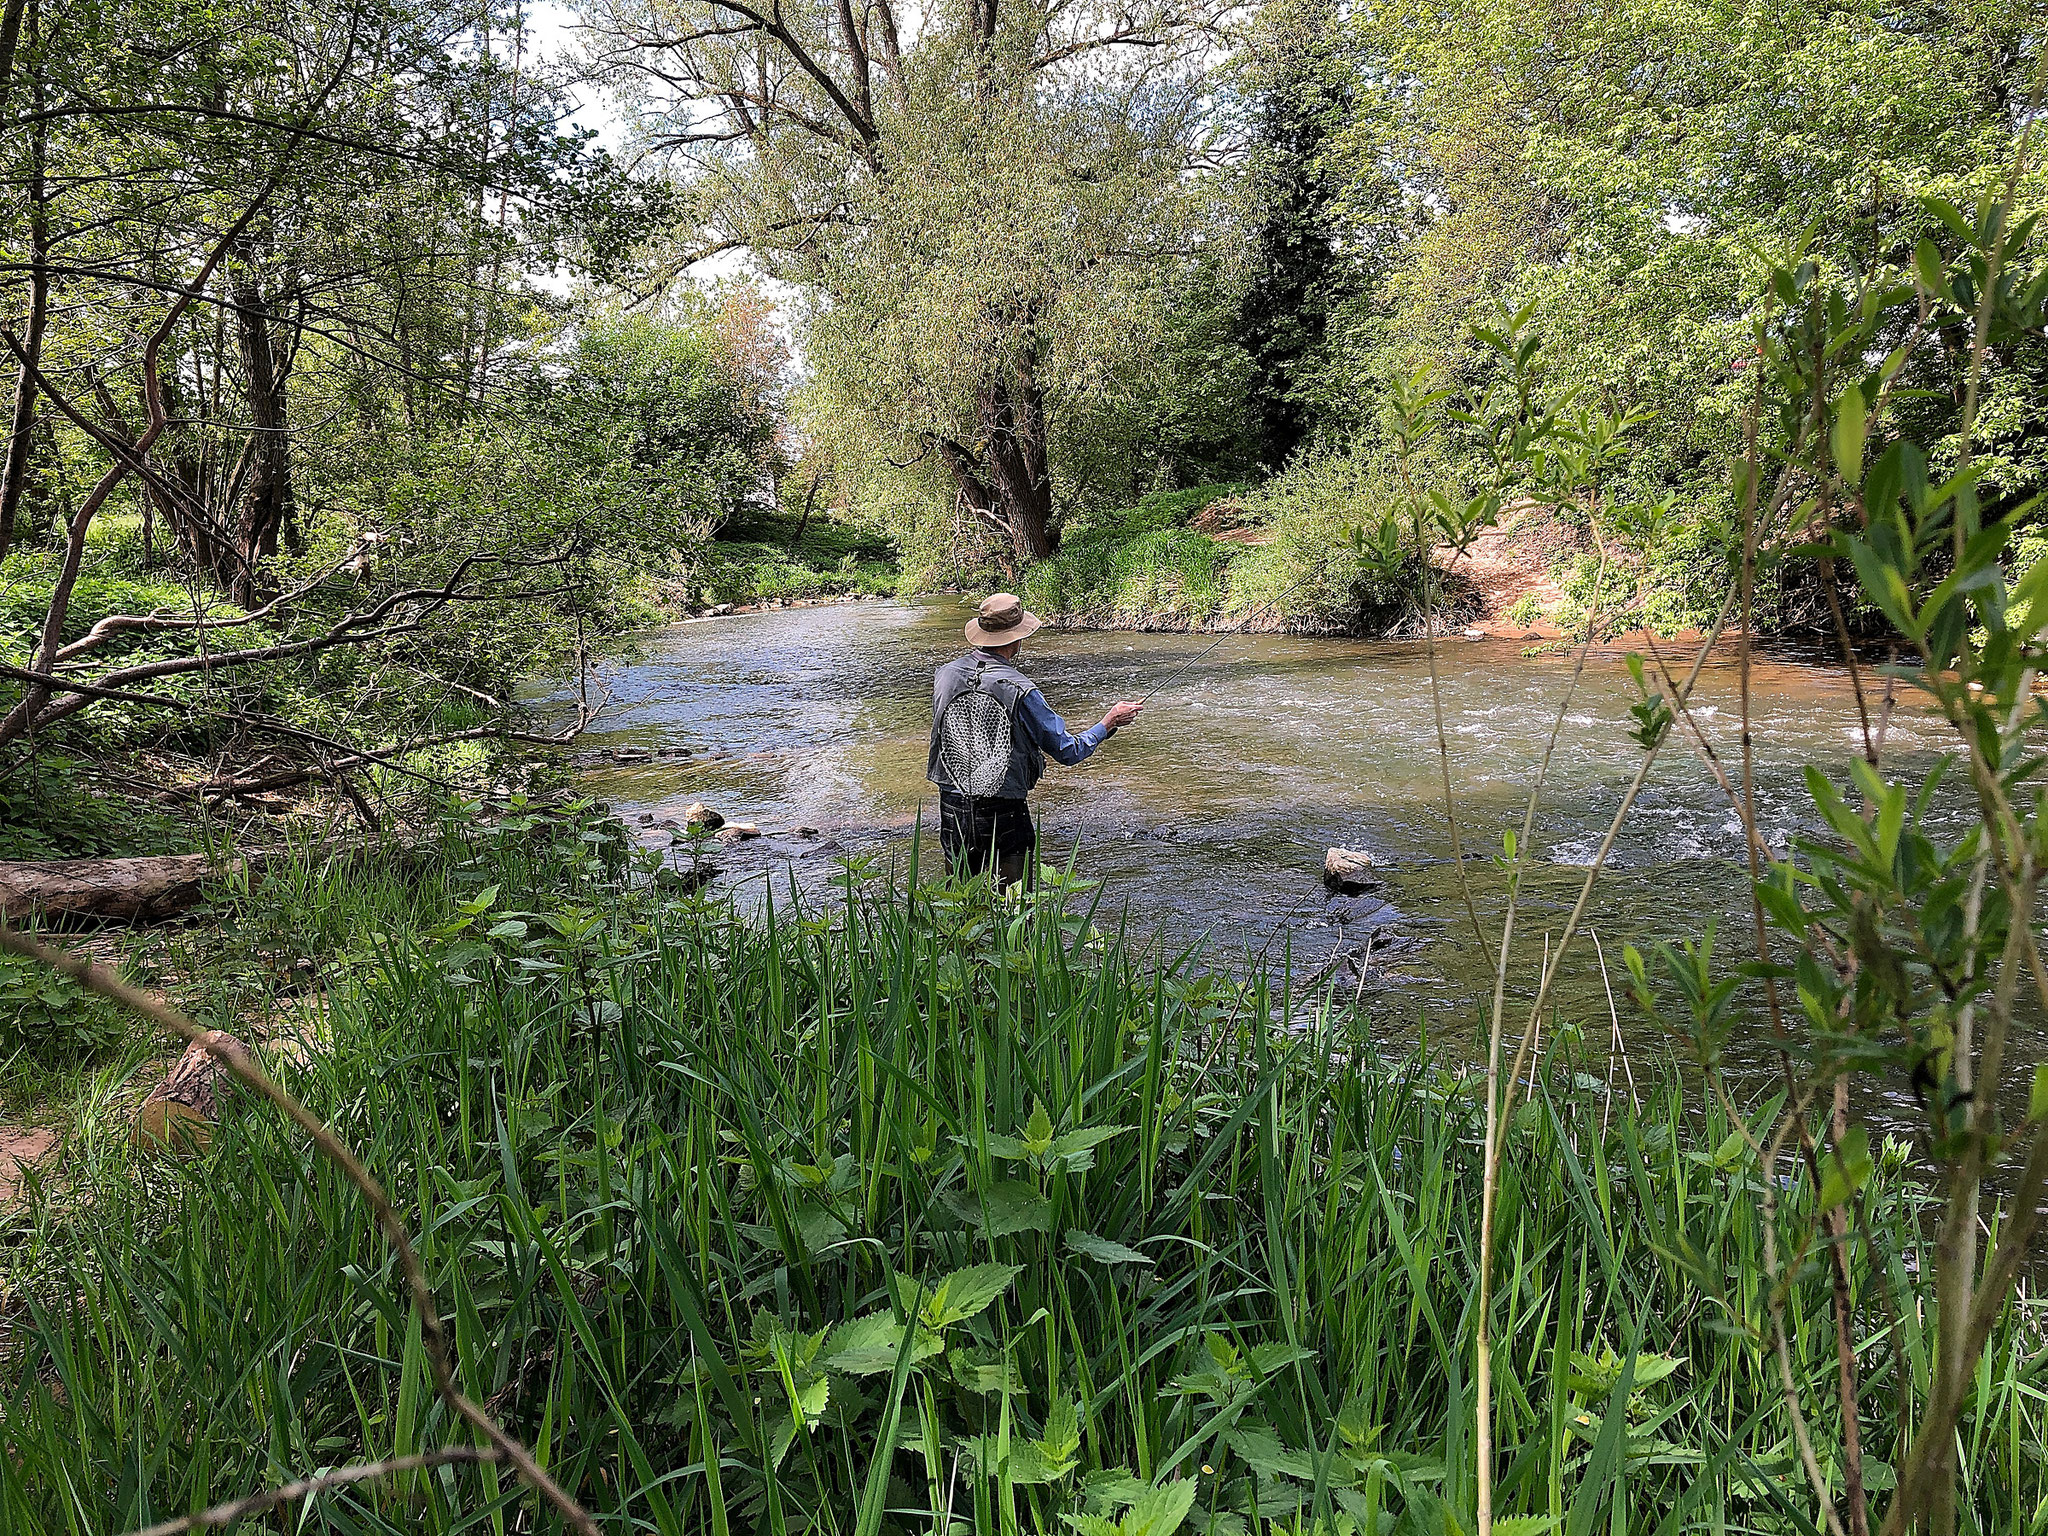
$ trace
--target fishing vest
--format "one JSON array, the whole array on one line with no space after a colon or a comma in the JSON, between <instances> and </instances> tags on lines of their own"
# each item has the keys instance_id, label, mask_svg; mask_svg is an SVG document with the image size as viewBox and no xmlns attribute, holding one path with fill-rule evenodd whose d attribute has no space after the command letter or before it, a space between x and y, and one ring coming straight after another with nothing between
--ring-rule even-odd
<instances>
[{"instance_id":1,"label":"fishing vest","mask_svg":"<svg viewBox=\"0 0 2048 1536\"><path fill-rule=\"evenodd\" d=\"M1036 687L1029 678L1005 661L976 650L938 669L934 678L934 709L927 777L942 789L980 798L1023 799L1035 785L1044 770L1044 755L1034 735L1019 717L1021 702ZM1007 736L1007 754L997 756Z\"/></svg>"}]
</instances>

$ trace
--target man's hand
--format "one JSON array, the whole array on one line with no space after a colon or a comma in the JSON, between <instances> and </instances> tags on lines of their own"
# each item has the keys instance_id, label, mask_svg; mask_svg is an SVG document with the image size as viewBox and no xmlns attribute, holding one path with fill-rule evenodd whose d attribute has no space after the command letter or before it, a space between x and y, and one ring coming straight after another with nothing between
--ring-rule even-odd
<instances>
[{"instance_id":1,"label":"man's hand","mask_svg":"<svg viewBox=\"0 0 2048 1536\"><path fill-rule=\"evenodd\" d=\"M1113 705L1105 715L1103 722L1111 731L1117 730L1137 719L1144 705L1138 702L1122 701Z\"/></svg>"}]
</instances>

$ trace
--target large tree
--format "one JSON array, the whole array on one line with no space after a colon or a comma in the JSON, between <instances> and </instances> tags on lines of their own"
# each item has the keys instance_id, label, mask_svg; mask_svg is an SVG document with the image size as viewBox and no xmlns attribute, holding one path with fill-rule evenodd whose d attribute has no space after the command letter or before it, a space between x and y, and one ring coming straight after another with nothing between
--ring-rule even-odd
<instances>
[{"instance_id":1,"label":"large tree","mask_svg":"<svg viewBox=\"0 0 2048 1536\"><path fill-rule=\"evenodd\" d=\"M675 264L738 248L804 293L806 358L819 379L906 457L943 463L962 506L998 532L1022 560L1057 549L1054 449L1063 410L1098 390L1147 346L1162 312L1162 279L1210 245L1189 174L1205 155L1200 75L1191 56L1200 17L1163 0L1136 8L1045 0L1013 6L970 0L899 15L891 0L813 0L765 7L743 0L593 0L584 10L613 78L641 90L650 148L691 185L692 223L675 237Z\"/></svg>"}]
</instances>

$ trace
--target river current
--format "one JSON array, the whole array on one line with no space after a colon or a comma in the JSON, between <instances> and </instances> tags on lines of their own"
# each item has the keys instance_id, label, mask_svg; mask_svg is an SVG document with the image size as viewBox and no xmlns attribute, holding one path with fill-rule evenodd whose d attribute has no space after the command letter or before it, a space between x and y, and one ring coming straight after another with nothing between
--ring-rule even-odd
<instances>
[{"instance_id":1,"label":"river current","mask_svg":"<svg viewBox=\"0 0 2048 1536\"><path fill-rule=\"evenodd\" d=\"M1218 963L1290 961L1294 975L1373 1003L1381 1031L1467 1045L1491 991L1491 974L1467 916L1447 826L1424 646L1281 636L1231 636L1163 687L1139 721L1078 768L1051 766L1036 797L1043 855L1102 883L1102 910L1177 948L1203 942ZM808 607L690 622L641 635L607 679L613 701L585 741L586 759L659 751L657 760L591 766L587 785L657 845L670 841L658 824L698 800L765 831L758 841L713 844L721 881L753 893L832 882L841 853L905 862L922 817L925 859L936 859L935 794L925 779L932 669L964 648L958 601ZM1538 864L1524 896L1513 979L1525 997L1641 758L1628 708L1638 697L1619 654L1594 654L1567 706L1573 656L1524 656L1515 643L1451 639L1438 644L1451 780L1479 923L1498 934L1505 881L1490 861L1523 809L1561 706L1566 710L1533 835ZM1716 921L1732 965L1749 941L1740 826L1697 751L1674 732L1617 840L1589 910L1590 939L1576 942L1559 986L1560 1013L1603 1044L1610 1039L1609 981L1632 1049L1657 1051L1623 994L1620 946L1695 936ZM1801 774L1813 762L1844 786L1862 741L1854 693L1842 668L1775 655L1754 660L1753 701L1760 817L1775 846L1818 830ZM1116 700L1144 696L1211 636L1041 631L1019 660L1075 730ZM1887 772L1923 775L1950 746L1951 732L1904 688L1885 730ZM1693 710L1725 764L1740 763L1738 672L1732 648L1707 662ZM1333 898L1321 884L1326 849L1368 850L1384 868L1378 890ZM1692 653L1665 647L1680 676Z\"/></svg>"}]
</instances>

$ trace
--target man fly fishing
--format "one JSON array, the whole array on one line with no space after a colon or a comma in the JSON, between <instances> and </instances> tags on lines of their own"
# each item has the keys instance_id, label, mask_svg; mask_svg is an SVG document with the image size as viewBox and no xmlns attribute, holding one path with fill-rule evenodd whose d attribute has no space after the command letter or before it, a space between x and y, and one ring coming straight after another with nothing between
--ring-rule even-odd
<instances>
[{"instance_id":1,"label":"man fly fishing","mask_svg":"<svg viewBox=\"0 0 2048 1536\"><path fill-rule=\"evenodd\" d=\"M940 788L940 843L950 865L963 875L994 871L1004 890L1023 881L1031 870L1037 839L1026 798L1040 777L1047 757L1069 766L1085 760L1112 734L1138 717L1142 703L1118 702L1093 726L1073 735L1028 676L1011 664L1023 643L1043 623L1012 594L997 593L984 600L964 631L973 649L936 670L928 778Z\"/></svg>"}]
</instances>

